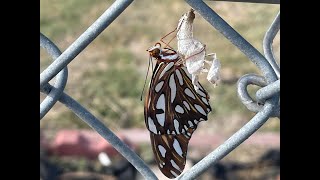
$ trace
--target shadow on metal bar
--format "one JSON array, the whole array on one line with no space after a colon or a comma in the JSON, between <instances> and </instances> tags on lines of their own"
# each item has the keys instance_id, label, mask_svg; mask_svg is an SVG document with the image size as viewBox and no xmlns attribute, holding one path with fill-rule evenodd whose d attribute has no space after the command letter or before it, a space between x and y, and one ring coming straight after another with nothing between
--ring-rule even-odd
<instances>
[{"instance_id":1,"label":"shadow on metal bar","mask_svg":"<svg viewBox=\"0 0 320 180\"><path fill-rule=\"evenodd\" d=\"M206 170L212 165L224 157L243 142L265 123L271 117L280 117L279 92L280 94L280 69L275 60L272 49L272 42L280 27L280 12L277 16L269 29L266 33L263 43L265 57L260 53L217 14L201 0L186 0L186 2L196 10L205 19L215 28L236 46L254 63L259 67L264 76L249 74L245 75L238 80L238 95L240 99L249 110L257 113L251 120L222 144L190 169L176 178L179 179L194 179ZM158 179L147 165L141 160L139 156L135 153L125 144L101 122L75 100L63 92L68 77L67 65L107 27L115 19L130 5L133 0L117 0L72 44L61 54L60 50L46 37L40 33L40 46L44 48L55 61L40 74L40 80L41 92L48 95L44 101L40 104L40 120L47 113L58 100L70 109L81 119L97 132L105 139L135 167L142 175L145 179ZM247 86L252 84L263 87L256 92L256 98L258 102L254 101L247 92ZM236 2L272 3L279 4L281 0L229 0ZM56 75L56 83L52 87L48 82Z\"/></svg>"}]
</instances>

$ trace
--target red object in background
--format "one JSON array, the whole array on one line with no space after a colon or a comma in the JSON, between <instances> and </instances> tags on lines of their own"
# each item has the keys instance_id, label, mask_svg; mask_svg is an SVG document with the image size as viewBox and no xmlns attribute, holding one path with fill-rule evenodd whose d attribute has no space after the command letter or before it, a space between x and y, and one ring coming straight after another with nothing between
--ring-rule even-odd
<instances>
[{"instance_id":1,"label":"red object in background","mask_svg":"<svg viewBox=\"0 0 320 180\"><path fill-rule=\"evenodd\" d=\"M55 139L51 142L48 141L45 136L45 131L43 132L40 131L40 141L41 147L45 150L50 154L56 154L62 156L75 156L73 155L83 156L91 158L96 158L100 152L105 152L111 157L119 153L111 146L111 145L96 132L92 130L60 130L56 135ZM135 150L138 144L150 142L149 131L146 129L124 129L117 132L116 135L132 149ZM212 133L213 134L194 134L191 139L189 145L191 147L195 147L199 149L204 148L204 149L209 148L217 147L227 139L227 137ZM263 146L271 148L278 148L280 145L280 138L279 133L255 133L244 142L243 145L248 145Z\"/></svg>"},{"instance_id":2,"label":"red object in background","mask_svg":"<svg viewBox=\"0 0 320 180\"><path fill-rule=\"evenodd\" d=\"M113 146L100 136L97 132L90 130L62 130L57 132L56 136L52 142L46 148L48 153L61 156L79 156L86 157L92 159L97 158L100 152L105 152L111 157L119 154L113 147ZM122 134L117 134L118 137L132 149L135 150L135 148Z\"/></svg>"}]
</instances>

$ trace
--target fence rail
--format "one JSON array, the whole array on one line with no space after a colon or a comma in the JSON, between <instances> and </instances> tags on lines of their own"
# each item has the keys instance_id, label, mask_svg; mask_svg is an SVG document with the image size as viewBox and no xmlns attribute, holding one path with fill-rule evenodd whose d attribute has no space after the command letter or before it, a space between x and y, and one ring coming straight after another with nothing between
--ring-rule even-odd
<instances>
[{"instance_id":1,"label":"fence rail","mask_svg":"<svg viewBox=\"0 0 320 180\"><path fill-rule=\"evenodd\" d=\"M194 179L237 147L256 131L271 117L276 117L280 118L280 101L279 97L280 91L280 67L275 60L274 54L272 48L273 41L280 28L280 11L276 16L270 27L266 32L263 42L264 56L237 32L213 10L207 4L200 0L184 0L217 30L239 49L242 52L260 69L263 76L252 74L246 74L239 79L237 89L238 95L243 104L251 111L256 112L256 115L246 124L222 144L187 171L180 175L177 179ZM135 167L142 175L146 179L158 179L155 175L142 159L124 143L108 128L98 119L80 104L70 96L64 92L68 77L68 72L67 65L80 53L105 29L134 1L132 0L116 0L89 28L62 53L54 43L40 32L40 46L45 49L54 61L40 74L40 91L48 96L40 103L40 121L58 100L72 111L105 139ZM251 97L247 91L247 85L253 84L261 87L256 93L257 102ZM231 0L229 1L263 3L280 4L280 0ZM51 86L48 82L56 76L55 83Z\"/></svg>"}]
</instances>

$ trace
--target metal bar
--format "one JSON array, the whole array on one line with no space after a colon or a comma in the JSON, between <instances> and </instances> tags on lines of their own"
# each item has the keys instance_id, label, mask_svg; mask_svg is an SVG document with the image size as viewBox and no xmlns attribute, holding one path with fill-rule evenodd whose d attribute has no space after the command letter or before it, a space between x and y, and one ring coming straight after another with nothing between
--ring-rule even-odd
<instances>
[{"instance_id":1,"label":"metal bar","mask_svg":"<svg viewBox=\"0 0 320 180\"><path fill-rule=\"evenodd\" d=\"M273 4L280 4L280 0L205 0L208 1L218 1L233 2L239 2L254 3L258 3Z\"/></svg>"},{"instance_id":2,"label":"metal bar","mask_svg":"<svg viewBox=\"0 0 320 180\"><path fill-rule=\"evenodd\" d=\"M267 31L264 38L263 43L263 48L266 59L267 59L274 70L279 80L280 78L280 68L275 59L272 46L273 42L274 39L280 28L280 12L279 12L268 30Z\"/></svg>"},{"instance_id":3,"label":"metal bar","mask_svg":"<svg viewBox=\"0 0 320 180\"><path fill-rule=\"evenodd\" d=\"M54 105L57 101L65 88L68 76L68 71L66 66L65 68L57 74L55 83L54 84L55 89L53 89L41 103L40 106L40 121ZM41 33L40 34L40 46L45 49L52 58L54 60L58 57L60 56L61 52L57 46L49 39Z\"/></svg>"},{"instance_id":4,"label":"metal bar","mask_svg":"<svg viewBox=\"0 0 320 180\"><path fill-rule=\"evenodd\" d=\"M280 80L278 80L274 82L263 88L259 89L256 93L257 100L262 102L280 92Z\"/></svg>"},{"instance_id":5,"label":"metal bar","mask_svg":"<svg viewBox=\"0 0 320 180\"><path fill-rule=\"evenodd\" d=\"M186 180L195 179L214 164L214 163L219 161L247 139L250 136L262 126L269 118L273 110L273 106L272 103L267 102L260 112L259 112L246 124L239 130L231 136L231 137L218 147L212 152L200 161L189 169L189 170L177 177L177 179Z\"/></svg>"},{"instance_id":6,"label":"metal bar","mask_svg":"<svg viewBox=\"0 0 320 180\"><path fill-rule=\"evenodd\" d=\"M252 99L249 94L247 90L247 86L250 85L256 85L261 87L265 87L267 85L264 78L261 76L260 76L253 74L246 74L239 79L237 83L237 90L238 96L241 101L247 108L249 110L253 112L257 112L261 111L262 108L265 101L266 100L258 100L258 102ZM272 117L276 117L280 118L280 108L278 104L271 115Z\"/></svg>"},{"instance_id":7,"label":"metal bar","mask_svg":"<svg viewBox=\"0 0 320 180\"><path fill-rule=\"evenodd\" d=\"M71 97L65 93L62 93L62 94L59 100L62 103L71 110L81 119L86 123L94 130L96 131L105 139L121 154L140 172L145 179L156 180L157 178L154 174L150 169L139 156L135 153L124 143L109 129L100 121L82 106L75 100ZM41 89L42 92L47 94L54 89L56 89L54 87L47 83Z\"/></svg>"},{"instance_id":8,"label":"metal bar","mask_svg":"<svg viewBox=\"0 0 320 180\"><path fill-rule=\"evenodd\" d=\"M221 145L211 153L204 158L190 169L178 177L177 179L194 179L206 170L212 165L224 157L234 149L242 143L264 124L269 118L277 107L279 95L276 95L266 101L264 105L258 113L245 125ZM217 14L208 6L204 2L200 0L184 0L194 9L205 19L222 34L228 39L236 46L255 64L260 68L265 77L266 83L268 84L273 82L277 80L277 77L273 70L271 66L261 53L257 50L249 43L229 25Z\"/></svg>"},{"instance_id":9,"label":"metal bar","mask_svg":"<svg viewBox=\"0 0 320 180\"><path fill-rule=\"evenodd\" d=\"M85 32L66 49L59 57L40 74L40 86L42 86L48 82L60 71L68 64L84 49L106 28L134 1L132 0L117 0L88 28Z\"/></svg>"},{"instance_id":10,"label":"metal bar","mask_svg":"<svg viewBox=\"0 0 320 180\"><path fill-rule=\"evenodd\" d=\"M260 68L266 78L267 82L268 84L277 80L277 77L273 70L271 66L263 55L256 49L237 32L226 22L215 12L206 4L201 0L184 0L194 9L205 19L216 29L223 35L241 51L255 64Z\"/></svg>"},{"instance_id":11,"label":"metal bar","mask_svg":"<svg viewBox=\"0 0 320 180\"><path fill-rule=\"evenodd\" d=\"M249 110L253 112L259 112L263 106L264 105L259 105L256 101L251 98L247 90L247 86L251 84L263 87L267 85L265 81L264 77L253 74L246 74L239 79L237 83L237 90L238 96L241 101L247 108Z\"/></svg>"}]
</instances>

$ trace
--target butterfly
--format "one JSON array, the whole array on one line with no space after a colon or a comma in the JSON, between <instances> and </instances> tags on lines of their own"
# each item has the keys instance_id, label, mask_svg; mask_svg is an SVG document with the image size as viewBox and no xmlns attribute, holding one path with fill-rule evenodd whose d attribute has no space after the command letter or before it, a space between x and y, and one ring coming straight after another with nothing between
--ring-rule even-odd
<instances>
[{"instance_id":1,"label":"butterfly","mask_svg":"<svg viewBox=\"0 0 320 180\"><path fill-rule=\"evenodd\" d=\"M155 159L158 166L162 173L169 178L175 178L181 174L185 166L189 140L196 129L200 121L206 121L208 114L212 110L209 101L209 95L199 82L199 90L197 93L190 78L191 76L186 70L183 64L181 64L181 58L177 52L171 48L161 48L161 43L157 43L148 49L150 60L153 58L157 61L154 69L149 87L149 90L144 103L144 114L146 126L150 132L150 139Z\"/></svg>"}]
</instances>

